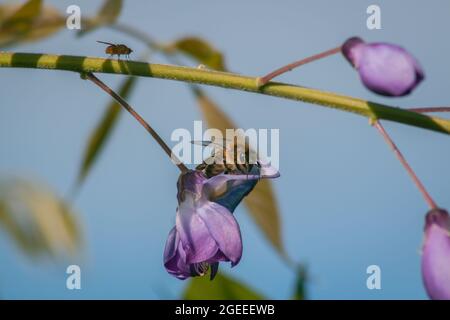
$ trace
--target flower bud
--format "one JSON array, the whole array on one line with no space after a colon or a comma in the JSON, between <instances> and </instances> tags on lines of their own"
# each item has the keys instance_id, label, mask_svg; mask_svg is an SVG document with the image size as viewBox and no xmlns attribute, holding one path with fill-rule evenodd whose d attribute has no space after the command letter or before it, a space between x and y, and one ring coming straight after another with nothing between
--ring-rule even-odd
<instances>
[{"instance_id":1,"label":"flower bud","mask_svg":"<svg viewBox=\"0 0 450 320\"><path fill-rule=\"evenodd\" d=\"M366 43L358 37L354 37L347 40L342 47L342 52L345 57L358 72L363 83L368 89L378 94L386 96L404 96L410 93L424 78L424 74L417 60L409 53L404 49L397 45L386 43Z\"/></svg>"},{"instance_id":2,"label":"flower bud","mask_svg":"<svg viewBox=\"0 0 450 320\"><path fill-rule=\"evenodd\" d=\"M450 220L448 212L443 209L432 209L427 213L425 221L425 237L422 256L422 276L426 290L430 298L434 300L450 300Z\"/></svg>"}]
</instances>

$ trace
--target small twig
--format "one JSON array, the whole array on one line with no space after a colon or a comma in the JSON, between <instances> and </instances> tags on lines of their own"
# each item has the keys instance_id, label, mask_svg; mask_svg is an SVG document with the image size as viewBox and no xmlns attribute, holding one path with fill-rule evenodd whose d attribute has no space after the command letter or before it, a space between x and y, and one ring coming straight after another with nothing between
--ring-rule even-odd
<instances>
[{"instance_id":1,"label":"small twig","mask_svg":"<svg viewBox=\"0 0 450 320\"><path fill-rule=\"evenodd\" d=\"M167 155L171 158L180 170L182 172L187 172L188 168L172 153L171 149L167 146L163 140L157 133L137 112L122 98L109 87L99 79L95 75L91 73L86 73L86 78L88 79L98 86L107 93L121 105L125 109L144 127L163 149Z\"/></svg>"},{"instance_id":2,"label":"small twig","mask_svg":"<svg viewBox=\"0 0 450 320\"><path fill-rule=\"evenodd\" d=\"M295 68L306 64L341 52L341 46L334 48L312 56L297 61L284 66L262 77L258 78L258 85L261 87L268 83L272 79Z\"/></svg>"},{"instance_id":3,"label":"small twig","mask_svg":"<svg viewBox=\"0 0 450 320\"><path fill-rule=\"evenodd\" d=\"M435 209L439 207L437 205L434 201L422 183L408 163L407 161L394 142L384 128L379 120L375 120L373 124L381 134L386 142L392 149L403 166L411 177L431 209Z\"/></svg>"},{"instance_id":4,"label":"small twig","mask_svg":"<svg viewBox=\"0 0 450 320\"><path fill-rule=\"evenodd\" d=\"M420 113L424 113L441 112L450 112L450 107L421 107L417 108L407 108L406 110Z\"/></svg>"}]
</instances>

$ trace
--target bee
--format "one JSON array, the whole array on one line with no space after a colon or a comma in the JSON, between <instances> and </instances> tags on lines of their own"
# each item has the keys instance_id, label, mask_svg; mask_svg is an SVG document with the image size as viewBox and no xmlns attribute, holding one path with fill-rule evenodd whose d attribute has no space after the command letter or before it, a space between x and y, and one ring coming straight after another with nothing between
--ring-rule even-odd
<instances>
[{"instance_id":1,"label":"bee","mask_svg":"<svg viewBox=\"0 0 450 320\"><path fill-rule=\"evenodd\" d=\"M119 60L121 55L125 55L129 60L129 56L133 51L132 49L123 44L115 44L107 42L102 41L98 41L96 42L108 45L105 50L105 53L110 55L110 57L117 55Z\"/></svg>"},{"instance_id":2,"label":"bee","mask_svg":"<svg viewBox=\"0 0 450 320\"><path fill-rule=\"evenodd\" d=\"M238 143L236 136L233 142L225 139L219 142L211 141L194 141L191 143L206 146L213 146L214 148L210 157L203 161L196 169L203 171L208 178L222 173L231 174L249 174L255 166L259 167L259 163L251 158L256 158L253 153L255 152L250 149L247 137L244 145Z\"/></svg>"}]
</instances>

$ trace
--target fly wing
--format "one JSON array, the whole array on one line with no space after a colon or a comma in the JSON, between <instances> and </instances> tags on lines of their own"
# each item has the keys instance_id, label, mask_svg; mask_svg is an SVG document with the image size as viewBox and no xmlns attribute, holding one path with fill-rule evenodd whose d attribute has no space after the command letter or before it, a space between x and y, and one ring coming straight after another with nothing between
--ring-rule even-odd
<instances>
[{"instance_id":1,"label":"fly wing","mask_svg":"<svg viewBox=\"0 0 450 320\"><path fill-rule=\"evenodd\" d=\"M97 40L96 42L108 45L113 45L114 47L115 44L107 42Z\"/></svg>"}]
</instances>

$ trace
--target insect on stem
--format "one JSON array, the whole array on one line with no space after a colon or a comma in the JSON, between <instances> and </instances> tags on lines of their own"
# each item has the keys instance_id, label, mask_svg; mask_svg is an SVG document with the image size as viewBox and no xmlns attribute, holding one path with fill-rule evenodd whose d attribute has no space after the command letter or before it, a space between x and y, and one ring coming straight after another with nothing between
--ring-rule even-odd
<instances>
[{"instance_id":1,"label":"insect on stem","mask_svg":"<svg viewBox=\"0 0 450 320\"><path fill-rule=\"evenodd\" d=\"M157 142L162 148L165 152L183 173L188 171L188 168L173 154L171 150L163 140L151 126L119 95L110 88L93 74L91 73L86 73L84 76L98 86L107 93L114 99L136 119L150 134Z\"/></svg>"},{"instance_id":2,"label":"insect on stem","mask_svg":"<svg viewBox=\"0 0 450 320\"><path fill-rule=\"evenodd\" d=\"M341 46L334 48L312 56L299 60L284 66L262 77L258 78L258 86L261 87L268 83L272 79L295 68L306 64L341 52Z\"/></svg>"},{"instance_id":3,"label":"insect on stem","mask_svg":"<svg viewBox=\"0 0 450 320\"><path fill-rule=\"evenodd\" d=\"M384 128L379 120L375 120L373 124L381 134L386 142L392 149L403 166L411 177L414 182L423 196L425 200L431 209L435 209L439 207L437 205L434 201L430 195L427 191L425 187L410 166L405 158L396 145L387 132Z\"/></svg>"},{"instance_id":4,"label":"insect on stem","mask_svg":"<svg viewBox=\"0 0 450 320\"><path fill-rule=\"evenodd\" d=\"M133 51L133 50L127 46L123 44L114 44L109 42L101 41L97 40L98 43L106 44L107 46L105 50L105 53L110 55L110 57L112 57L117 54L119 61L121 56L122 55L126 56L129 60L129 56Z\"/></svg>"}]
</instances>

